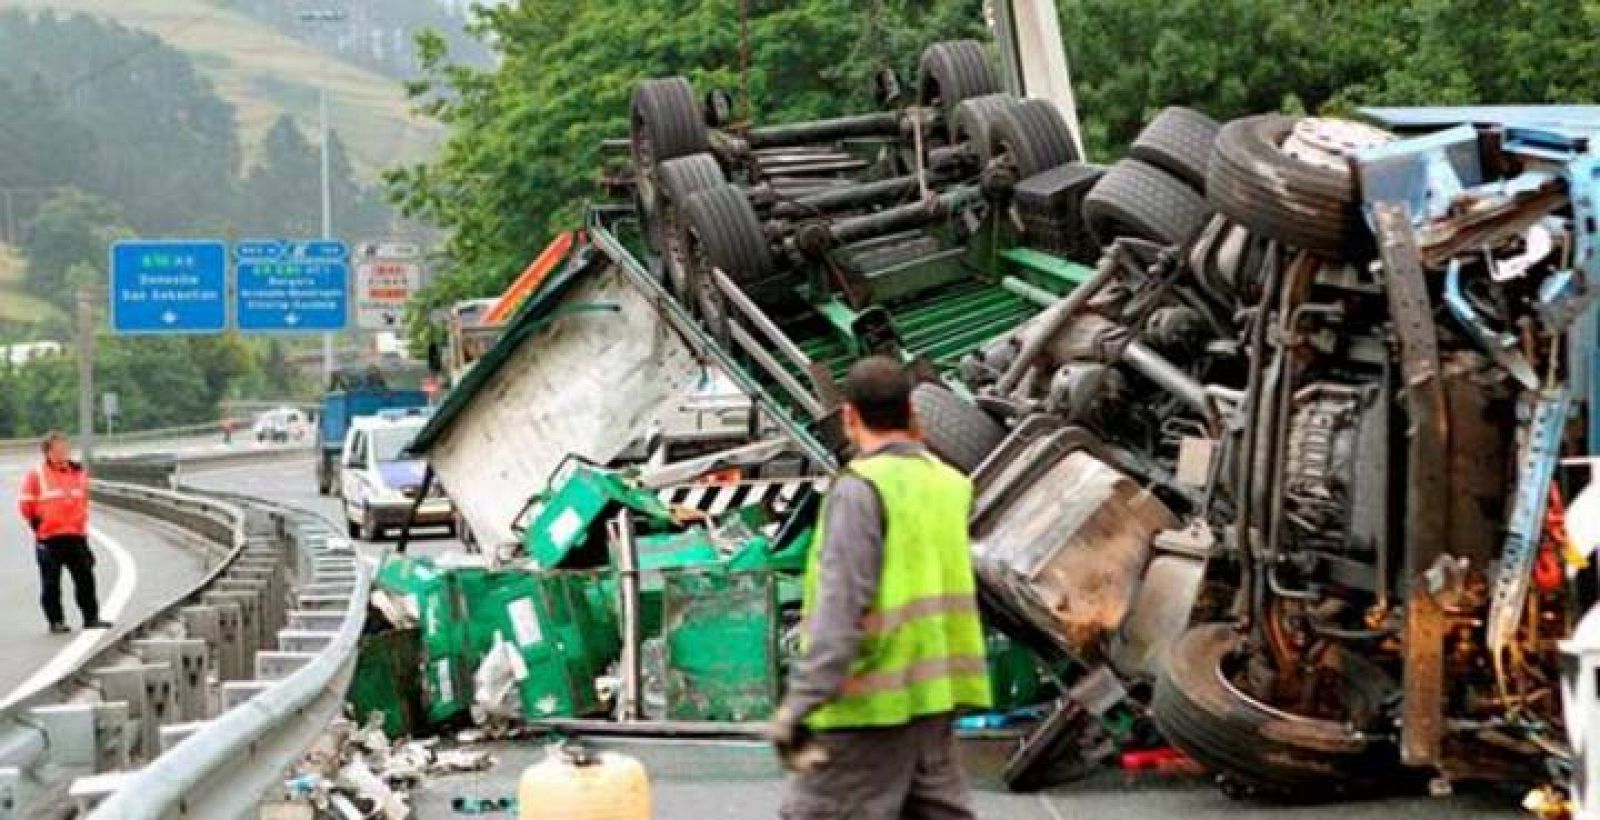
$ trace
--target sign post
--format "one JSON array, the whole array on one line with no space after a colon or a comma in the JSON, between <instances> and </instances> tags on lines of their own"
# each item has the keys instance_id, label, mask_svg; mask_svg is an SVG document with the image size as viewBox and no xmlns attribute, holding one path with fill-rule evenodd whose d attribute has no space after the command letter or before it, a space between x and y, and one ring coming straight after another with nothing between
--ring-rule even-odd
<instances>
[{"instance_id":1,"label":"sign post","mask_svg":"<svg viewBox=\"0 0 1600 820\"><path fill-rule=\"evenodd\" d=\"M235 320L239 331L247 333L329 333L345 330L349 320L349 279L348 250L343 242L328 240L294 241L240 241L235 248L236 265Z\"/></svg>"},{"instance_id":2,"label":"sign post","mask_svg":"<svg viewBox=\"0 0 1600 820\"><path fill-rule=\"evenodd\" d=\"M110 250L110 308L112 329L119 334L175 334L220 333L226 328L227 252L223 242L212 240L125 240L113 243Z\"/></svg>"}]
</instances>

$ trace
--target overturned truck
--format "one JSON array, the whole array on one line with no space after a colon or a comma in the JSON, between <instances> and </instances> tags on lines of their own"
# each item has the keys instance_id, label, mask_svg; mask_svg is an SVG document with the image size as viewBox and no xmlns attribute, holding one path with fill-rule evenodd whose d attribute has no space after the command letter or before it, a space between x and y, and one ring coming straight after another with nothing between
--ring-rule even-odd
<instances>
[{"instance_id":1,"label":"overturned truck","mask_svg":"<svg viewBox=\"0 0 1600 820\"><path fill-rule=\"evenodd\" d=\"M883 110L827 121L760 126L725 124L682 77L646 81L635 90L623 200L591 208L587 232L595 256L570 270L574 297L560 299L561 275L531 315L548 358L587 321L594 366L564 398L626 407L587 418L549 414L528 423L552 435L514 491L527 496L567 451L614 462L702 365L727 375L752 400L748 438L780 433L791 442L781 473L824 479L846 455L836 424L837 379L853 360L873 352L902 357L920 378L914 398L930 448L974 478L973 543L987 621L1042 656L1064 693L1015 757L1015 784L1035 783L1045 763L1091 758L1153 726L1237 793L1289 797L1358 793L1414 780L1539 779L1572 766L1561 714L1558 647L1592 590L1559 515L1570 485L1559 458L1593 451L1596 260L1589 140L1541 110L1369 111L1364 122L1262 114L1219 124L1186 108L1163 110L1113 166L1090 165L1057 108L1002 92L977 42L932 45L909 92L881 81ZM463 398L422 436L451 494L480 477L503 443L451 428ZM520 505L507 496L475 531L509 531ZM627 321L592 317L604 302Z\"/></svg>"}]
</instances>

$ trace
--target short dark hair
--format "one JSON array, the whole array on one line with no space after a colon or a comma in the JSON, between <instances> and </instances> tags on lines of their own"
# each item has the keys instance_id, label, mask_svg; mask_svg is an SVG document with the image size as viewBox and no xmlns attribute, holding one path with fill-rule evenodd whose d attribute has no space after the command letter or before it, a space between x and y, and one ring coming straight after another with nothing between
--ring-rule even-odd
<instances>
[{"instance_id":1,"label":"short dark hair","mask_svg":"<svg viewBox=\"0 0 1600 820\"><path fill-rule=\"evenodd\" d=\"M855 408L865 425L876 430L889 431L910 430L912 411L910 397L914 386L910 375L900 362L886 356L876 355L860 360L850 368L845 378L844 391L846 401Z\"/></svg>"},{"instance_id":2,"label":"short dark hair","mask_svg":"<svg viewBox=\"0 0 1600 820\"><path fill-rule=\"evenodd\" d=\"M58 441L65 442L69 441L68 437L64 432L58 431L49 431L43 438L40 445L42 453L47 454L52 444Z\"/></svg>"}]
</instances>

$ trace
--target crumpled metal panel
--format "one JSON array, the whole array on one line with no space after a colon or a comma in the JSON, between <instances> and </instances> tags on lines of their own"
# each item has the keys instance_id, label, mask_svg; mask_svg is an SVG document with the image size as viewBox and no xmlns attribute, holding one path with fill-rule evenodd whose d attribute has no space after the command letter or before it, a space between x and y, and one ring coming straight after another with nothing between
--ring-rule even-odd
<instances>
[{"instance_id":1,"label":"crumpled metal panel","mask_svg":"<svg viewBox=\"0 0 1600 820\"><path fill-rule=\"evenodd\" d=\"M1089 454L1079 451L1067 454L1011 502L973 542L976 572L996 592L1073 654L1085 659L1102 655L1107 637L1119 627L1133 603L1156 533L1177 527L1176 518L1163 504L1134 481Z\"/></svg>"}]
</instances>

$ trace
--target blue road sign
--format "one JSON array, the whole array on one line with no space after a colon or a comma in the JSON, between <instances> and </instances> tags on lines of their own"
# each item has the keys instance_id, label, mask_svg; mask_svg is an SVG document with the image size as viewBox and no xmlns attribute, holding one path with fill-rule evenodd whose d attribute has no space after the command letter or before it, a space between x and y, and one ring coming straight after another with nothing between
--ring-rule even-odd
<instances>
[{"instance_id":1,"label":"blue road sign","mask_svg":"<svg viewBox=\"0 0 1600 820\"><path fill-rule=\"evenodd\" d=\"M343 330L349 318L349 283L348 250L343 242L331 240L290 241L282 240L249 240L235 244L236 269L235 320L240 331L262 333L326 332Z\"/></svg>"},{"instance_id":2,"label":"blue road sign","mask_svg":"<svg viewBox=\"0 0 1600 820\"><path fill-rule=\"evenodd\" d=\"M226 329L227 252L223 242L214 240L126 240L113 243L110 250L110 310L112 329L119 334L216 333Z\"/></svg>"}]
</instances>

